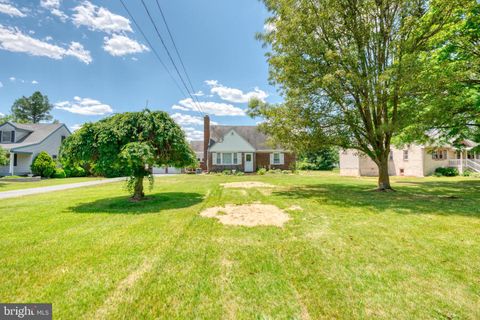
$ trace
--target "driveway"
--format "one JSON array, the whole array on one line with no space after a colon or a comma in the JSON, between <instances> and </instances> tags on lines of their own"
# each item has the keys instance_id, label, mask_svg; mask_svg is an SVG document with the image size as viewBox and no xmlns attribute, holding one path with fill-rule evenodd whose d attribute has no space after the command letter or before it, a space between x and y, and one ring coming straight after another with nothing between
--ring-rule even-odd
<instances>
[{"instance_id":1,"label":"driveway","mask_svg":"<svg viewBox=\"0 0 480 320\"><path fill-rule=\"evenodd\" d=\"M123 181L127 178L115 178L90 181L76 183L60 185L33 188L25 189L15 190L0 192L0 199L20 197L24 196L51 192L71 189L92 186L121 181Z\"/></svg>"}]
</instances>

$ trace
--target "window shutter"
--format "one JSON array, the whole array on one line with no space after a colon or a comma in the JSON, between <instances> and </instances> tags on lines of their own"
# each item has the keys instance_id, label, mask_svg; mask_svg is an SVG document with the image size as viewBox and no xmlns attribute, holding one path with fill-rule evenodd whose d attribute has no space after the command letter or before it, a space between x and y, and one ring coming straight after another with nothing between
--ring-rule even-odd
<instances>
[{"instance_id":1,"label":"window shutter","mask_svg":"<svg viewBox=\"0 0 480 320\"><path fill-rule=\"evenodd\" d=\"M11 134L11 142L14 143L15 141L15 131L12 131Z\"/></svg>"},{"instance_id":2,"label":"window shutter","mask_svg":"<svg viewBox=\"0 0 480 320\"><path fill-rule=\"evenodd\" d=\"M274 154L272 153L270 153L270 165L274 164Z\"/></svg>"},{"instance_id":3,"label":"window shutter","mask_svg":"<svg viewBox=\"0 0 480 320\"><path fill-rule=\"evenodd\" d=\"M212 161L213 165L216 165L217 163L217 155L216 153L212 153Z\"/></svg>"},{"instance_id":4,"label":"window shutter","mask_svg":"<svg viewBox=\"0 0 480 320\"><path fill-rule=\"evenodd\" d=\"M0 143L2 143L2 131L0 131Z\"/></svg>"},{"instance_id":5,"label":"window shutter","mask_svg":"<svg viewBox=\"0 0 480 320\"><path fill-rule=\"evenodd\" d=\"M284 165L284 153L280 153L279 158L280 156L280 164L283 165Z\"/></svg>"},{"instance_id":6,"label":"window shutter","mask_svg":"<svg viewBox=\"0 0 480 320\"><path fill-rule=\"evenodd\" d=\"M237 164L240 165L242 164L242 153L237 153Z\"/></svg>"}]
</instances>

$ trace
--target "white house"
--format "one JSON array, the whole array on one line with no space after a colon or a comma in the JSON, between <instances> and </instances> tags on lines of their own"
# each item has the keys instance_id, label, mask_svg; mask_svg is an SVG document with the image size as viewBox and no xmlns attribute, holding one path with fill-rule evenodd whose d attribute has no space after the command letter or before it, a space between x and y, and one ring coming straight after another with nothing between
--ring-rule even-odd
<instances>
[{"instance_id":1,"label":"white house","mask_svg":"<svg viewBox=\"0 0 480 320\"><path fill-rule=\"evenodd\" d=\"M451 145L435 146L415 145L413 144L400 149L392 148L389 157L389 175L394 176L411 176L422 177L430 175L434 173L436 168L443 167L456 167L461 172L468 170L480 172L480 155L473 151L477 144L469 140L464 140L462 149L458 150ZM378 167L369 157L356 150L350 149L340 151L340 174L347 176L378 176Z\"/></svg>"},{"instance_id":2,"label":"white house","mask_svg":"<svg viewBox=\"0 0 480 320\"><path fill-rule=\"evenodd\" d=\"M30 167L34 159L41 151L45 151L55 159L58 157L60 147L63 140L71 134L68 128L63 124L47 124L43 123L31 124L22 124L9 122L0 125L0 147L8 151L10 155L10 162L8 166L0 166L0 176L5 175L23 175L31 173Z\"/></svg>"}]
</instances>

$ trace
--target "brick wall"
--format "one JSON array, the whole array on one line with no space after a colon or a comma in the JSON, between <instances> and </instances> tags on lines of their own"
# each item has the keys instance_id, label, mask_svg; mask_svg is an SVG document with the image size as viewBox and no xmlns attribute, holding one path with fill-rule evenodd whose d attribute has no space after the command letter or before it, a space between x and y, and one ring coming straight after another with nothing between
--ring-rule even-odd
<instances>
[{"instance_id":1,"label":"brick wall","mask_svg":"<svg viewBox=\"0 0 480 320\"><path fill-rule=\"evenodd\" d=\"M291 168L294 164L296 160L296 158L295 154L291 153L284 153L284 164L282 165L271 165L270 162L270 153L266 153L258 152L260 153L256 153L256 170L261 169L259 168L273 169L290 170Z\"/></svg>"}]
</instances>

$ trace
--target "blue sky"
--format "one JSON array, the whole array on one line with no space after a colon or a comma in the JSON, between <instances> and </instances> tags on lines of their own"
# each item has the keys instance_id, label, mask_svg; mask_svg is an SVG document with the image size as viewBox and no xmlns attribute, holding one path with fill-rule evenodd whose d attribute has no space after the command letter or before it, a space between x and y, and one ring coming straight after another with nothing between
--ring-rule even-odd
<instances>
[{"instance_id":1,"label":"blue sky","mask_svg":"<svg viewBox=\"0 0 480 320\"><path fill-rule=\"evenodd\" d=\"M74 129L86 122L95 121L112 113L139 110L145 106L147 99L150 109L168 111L184 129L190 138L200 138L201 116L188 96L182 95L173 81L163 68L118 0L63 1L59 0L0 0L0 113L7 114L15 99L38 90L47 95L55 108L52 113L54 117ZM211 115L213 121L222 124L255 124L256 120L251 119L244 115L248 99L255 96L269 102L280 101L275 89L268 84L268 68L261 43L255 39L255 33L263 31L265 18L269 15L262 3L256 0L181 0L175 1L159 0L193 84L197 92L202 109ZM140 1L125 0L126 4L173 75L176 74ZM154 0L145 0L174 58L175 53ZM181 71L181 64L176 60L177 64Z\"/></svg>"}]
</instances>

